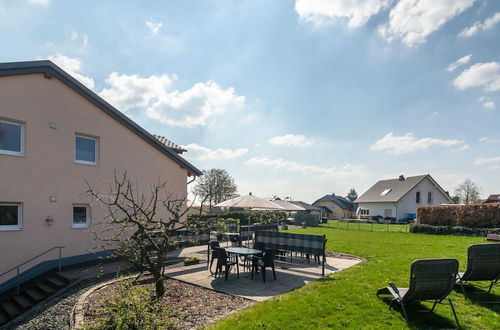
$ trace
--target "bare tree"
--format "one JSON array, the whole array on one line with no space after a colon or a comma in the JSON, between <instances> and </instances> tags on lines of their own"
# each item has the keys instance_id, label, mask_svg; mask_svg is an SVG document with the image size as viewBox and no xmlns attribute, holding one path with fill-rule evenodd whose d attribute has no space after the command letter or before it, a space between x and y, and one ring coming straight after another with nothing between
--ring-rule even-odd
<instances>
[{"instance_id":1,"label":"bare tree","mask_svg":"<svg viewBox=\"0 0 500 330\"><path fill-rule=\"evenodd\" d=\"M114 251L116 256L122 257L139 269L151 273L154 280L156 298L162 297L165 293L164 280L164 274L166 263L166 255L169 248L176 245L175 233L182 229L187 229L193 233L202 230L202 222L190 223L184 216L188 210L185 198L174 197L168 192L166 183L151 185L149 190L146 194L139 191L138 184L131 181L125 172L122 176L118 176L115 172L113 181L107 183L107 189L106 193L100 193L87 183L88 188L87 193L106 209L104 218L94 220L92 231L98 243L98 248Z\"/></svg>"},{"instance_id":2,"label":"bare tree","mask_svg":"<svg viewBox=\"0 0 500 330\"><path fill-rule=\"evenodd\" d=\"M469 179L468 179L461 183L455 190L455 196L461 203L465 204L469 204L480 203L480 187L475 183Z\"/></svg>"},{"instance_id":3,"label":"bare tree","mask_svg":"<svg viewBox=\"0 0 500 330\"><path fill-rule=\"evenodd\" d=\"M358 195L355 189L353 188L352 187L346 197L348 199L352 202L357 199Z\"/></svg>"},{"instance_id":4,"label":"bare tree","mask_svg":"<svg viewBox=\"0 0 500 330\"><path fill-rule=\"evenodd\" d=\"M208 170L203 170L203 176L198 178L197 183L192 192L202 200L202 204L208 201L209 205L209 210L211 211L213 205L215 205L226 200L237 196L237 187L232 177L223 169L212 169Z\"/></svg>"}]
</instances>

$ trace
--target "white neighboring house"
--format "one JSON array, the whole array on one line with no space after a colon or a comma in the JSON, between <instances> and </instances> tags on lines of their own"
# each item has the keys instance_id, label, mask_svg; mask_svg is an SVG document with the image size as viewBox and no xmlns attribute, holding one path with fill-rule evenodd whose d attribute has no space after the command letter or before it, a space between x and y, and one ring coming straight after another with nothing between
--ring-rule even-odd
<instances>
[{"instance_id":1,"label":"white neighboring house","mask_svg":"<svg viewBox=\"0 0 500 330\"><path fill-rule=\"evenodd\" d=\"M428 174L424 175L414 176L405 178L403 175L396 179L382 180L378 182L355 200L358 205L357 211L358 219L369 219L375 216L380 216L384 218L395 218L397 221L407 219L415 218L417 208L421 206L431 206L454 203L448 193Z\"/></svg>"}]
</instances>

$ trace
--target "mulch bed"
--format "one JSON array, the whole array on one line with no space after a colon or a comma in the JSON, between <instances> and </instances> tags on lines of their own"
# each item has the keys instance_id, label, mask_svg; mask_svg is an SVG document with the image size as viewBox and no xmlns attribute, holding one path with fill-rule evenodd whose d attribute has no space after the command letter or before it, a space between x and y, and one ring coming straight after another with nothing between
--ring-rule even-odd
<instances>
[{"instance_id":1,"label":"mulch bed","mask_svg":"<svg viewBox=\"0 0 500 330\"><path fill-rule=\"evenodd\" d=\"M166 307L171 313L173 320L173 329L197 329L205 326L236 311L246 308L256 302L247 299L222 293L173 279L167 278L165 281L166 293L159 303ZM101 289L96 291L89 296L86 301L85 316L85 322L90 325L95 324L104 317L105 306L111 301L115 299L118 291L118 286L121 285L117 282L106 286ZM151 283L151 277L144 277L138 283L141 287L145 287L152 293L155 286Z\"/></svg>"}]
</instances>

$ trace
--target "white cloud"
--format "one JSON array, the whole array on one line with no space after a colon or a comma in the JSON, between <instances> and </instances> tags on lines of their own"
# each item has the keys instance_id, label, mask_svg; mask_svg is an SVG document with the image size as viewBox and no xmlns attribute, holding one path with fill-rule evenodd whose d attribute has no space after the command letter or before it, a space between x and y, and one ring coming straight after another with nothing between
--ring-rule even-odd
<instances>
[{"instance_id":1,"label":"white cloud","mask_svg":"<svg viewBox=\"0 0 500 330\"><path fill-rule=\"evenodd\" d=\"M151 31L152 34L154 35L158 33L160 29L163 25L161 22L156 22L152 20L148 21L146 21L145 24Z\"/></svg>"},{"instance_id":2,"label":"white cloud","mask_svg":"<svg viewBox=\"0 0 500 330\"><path fill-rule=\"evenodd\" d=\"M308 139L303 135L299 135L287 134L287 135L272 137L268 142L273 145L289 146L304 147L311 146L313 142L313 140L312 139Z\"/></svg>"},{"instance_id":3,"label":"white cloud","mask_svg":"<svg viewBox=\"0 0 500 330\"><path fill-rule=\"evenodd\" d=\"M491 164L500 163L500 156L498 157L489 157L491 158L485 157L480 157L475 160L475 164L478 165L484 165Z\"/></svg>"},{"instance_id":4,"label":"white cloud","mask_svg":"<svg viewBox=\"0 0 500 330\"><path fill-rule=\"evenodd\" d=\"M466 89L470 87L482 87L486 91L495 91L500 90L500 64L496 62L490 62L486 63L478 63L471 66L467 69L462 72L453 82L456 88L460 90Z\"/></svg>"},{"instance_id":5,"label":"white cloud","mask_svg":"<svg viewBox=\"0 0 500 330\"><path fill-rule=\"evenodd\" d=\"M362 26L374 15L375 15L388 6L390 0L353 0L341 1L319 0L296 0L295 9L301 19L314 24L319 25L329 24L338 20L347 20L349 28L356 28Z\"/></svg>"},{"instance_id":6,"label":"white cloud","mask_svg":"<svg viewBox=\"0 0 500 330\"><path fill-rule=\"evenodd\" d=\"M476 22L471 26L467 28L460 32L458 36L466 38L467 37L471 37L481 31L488 30L492 29L494 26L500 22L500 12L497 12L492 16L488 18L483 22L482 23L478 21Z\"/></svg>"},{"instance_id":7,"label":"white cloud","mask_svg":"<svg viewBox=\"0 0 500 330\"><path fill-rule=\"evenodd\" d=\"M479 104L480 103L482 103L483 108L487 110L494 110L496 106L494 102L489 99L488 97L484 96L483 96L478 99Z\"/></svg>"},{"instance_id":8,"label":"white cloud","mask_svg":"<svg viewBox=\"0 0 500 330\"><path fill-rule=\"evenodd\" d=\"M46 6L49 4L50 0L28 0L29 3L33 5L37 5Z\"/></svg>"},{"instance_id":9,"label":"white cloud","mask_svg":"<svg viewBox=\"0 0 500 330\"><path fill-rule=\"evenodd\" d=\"M455 147L455 150L462 150L467 148L464 140L430 138L425 138L417 139L412 132L401 136L396 136L391 132L374 143L370 148L372 150L386 151L393 154L406 154L427 149L434 146L449 147Z\"/></svg>"},{"instance_id":10,"label":"white cloud","mask_svg":"<svg viewBox=\"0 0 500 330\"><path fill-rule=\"evenodd\" d=\"M79 59L73 58L68 57L59 53L48 57L48 59L55 63L72 76L88 87L88 88L93 89L94 87L94 80L91 78L86 76L81 73L82 65L81 61Z\"/></svg>"},{"instance_id":11,"label":"white cloud","mask_svg":"<svg viewBox=\"0 0 500 330\"><path fill-rule=\"evenodd\" d=\"M88 35L84 34L79 34L78 32L74 31L72 31L71 36L71 40L73 41L77 41L81 42L81 43L85 48L88 44Z\"/></svg>"},{"instance_id":12,"label":"white cloud","mask_svg":"<svg viewBox=\"0 0 500 330\"><path fill-rule=\"evenodd\" d=\"M236 110L242 108L245 103L245 97L236 95L234 88L222 89L216 82L211 80L203 83L197 83L187 90L181 91L172 89L177 76L157 75L142 77L135 75L121 75L115 72L108 76L106 83L111 87L101 90L100 95L122 111L126 111L132 108L143 108L149 117L170 125L187 127L200 126L206 125L209 119L222 114L230 110Z\"/></svg>"},{"instance_id":13,"label":"white cloud","mask_svg":"<svg viewBox=\"0 0 500 330\"><path fill-rule=\"evenodd\" d=\"M244 164L270 167L276 169L297 172L322 178L323 180L328 179L333 179L343 181L356 180L367 177L370 175L364 166L347 164L339 167L324 167L316 165L306 164L285 160L280 158L276 159L271 159L266 157L258 156L257 157L253 157L244 162L246 163Z\"/></svg>"},{"instance_id":14,"label":"white cloud","mask_svg":"<svg viewBox=\"0 0 500 330\"><path fill-rule=\"evenodd\" d=\"M487 137L481 137L479 140L479 142L492 143L500 143L500 139L491 138Z\"/></svg>"},{"instance_id":15,"label":"white cloud","mask_svg":"<svg viewBox=\"0 0 500 330\"><path fill-rule=\"evenodd\" d=\"M465 64L469 62L471 58L472 55L470 54L463 57L452 63L447 67L447 71L451 72L453 71L460 66Z\"/></svg>"},{"instance_id":16,"label":"white cloud","mask_svg":"<svg viewBox=\"0 0 500 330\"><path fill-rule=\"evenodd\" d=\"M404 44L410 47L416 46L425 42L428 36L439 29L449 20L458 15L468 8L471 7L475 0L401 0L391 9L389 22L379 27L378 31L380 35L390 41L398 39L401 39Z\"/></svg>"},{"instance_id":17,"label":"white cloud","mask_svg":"<svg viewBox=\"0 0 500 330\"><path fill-rule=\"evenodd\" d=\"M188 158L202 160L227 160L236 158L244 155L248 153L248 149L244 148L238 148L233 150L220 148L212 150L212 149L196 144L189 144L182 147L189 151L188 152L186 157Z\"/></svg>"},{"instance_id":18,"label":"white cloud","mask_svg":"<svg viewBox=\"0 0 500 330\"><path fill-rule=\"evenodd\" d=\"M435 118L435 117L439 116L439 112L438 111L434 111L433 113L432 111L431 117Z\"/></svg>"}]
</instances>

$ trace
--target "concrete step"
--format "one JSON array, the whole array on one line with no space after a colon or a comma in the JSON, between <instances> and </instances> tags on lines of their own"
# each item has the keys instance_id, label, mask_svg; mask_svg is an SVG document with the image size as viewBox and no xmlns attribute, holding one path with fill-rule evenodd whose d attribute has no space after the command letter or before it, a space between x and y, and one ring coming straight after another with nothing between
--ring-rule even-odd
<instances>
[{"instance_id":1,"label":"concrete step","mask_svg":"<svg viewBox=\"0 0 500 330\"><path fill-rule=\"evenodd\" d=\"M79 277L75 275L68 272L57 272L56 275L60 278L68 283L73 282L79 279Z\"/></svg>"},{"instance_id":2,"label":"concrete step","mask_svg":"<svg viewBox=\"0 0 500 330\"><path fill-rule=\"evenodd\" d=\"M35 289L27 289L26 288L25 293L31 299L36 302L39 302L45 300L46 296L39 291Z\"/></svg>"},{"instance_id":3,"label":"concrete step","mask_svg":"<svg viewBox=\"0 0 500 330\"><path fill-rule=\"evenodd\" d=\"M51 286L48 286L50 285L43 283L39 282L35 284L36 288L42 292L47 296L49 296L56 292L57 290Z\"/></svg>"},{"instance_id":4,"label":"concrete step","mask_svg":"<svg viewBox=\"0 0 500 330\"><path fill-rule=\"evenodd\" d=\"M0 307L4 310L9 318L12 318L20 314L23 311L12 301L6 301L1 303L0 302Z\"/></svg>"},{"instance_id":5,"label":"concrete step","mask_svg":"<svg viewBox=\"0 0 500 330\"><path fill-rule=\"evenodd\" d=\"M34 305L33 301L24 293L18 296L15 296L11 299L14 301L20 306L22 310L25 310L33 306L35 306Z\"/></svg>"},{"instance_id":6,"label":"concrete step","mask_svg":"<svg viewBox=\"0 0 500 330\"><path fill-rule=\"evenodd\" d=\"M57 289L59 289L67 285L68 284L64 282L56 277L50 277L46 279L46 282L50 285Z\"/></svg>"},{"instance_id":7,"label":"concrete step","mask_svg":"<svg viewBox=\"0 0 500 330\"><path fill-rule=\"evenodd\" d=\"M1 311L0 312L0 325L7 323L10 319L7 315L7 314Z\"/></svg>"}]
</instances>

